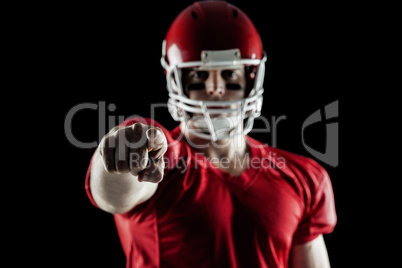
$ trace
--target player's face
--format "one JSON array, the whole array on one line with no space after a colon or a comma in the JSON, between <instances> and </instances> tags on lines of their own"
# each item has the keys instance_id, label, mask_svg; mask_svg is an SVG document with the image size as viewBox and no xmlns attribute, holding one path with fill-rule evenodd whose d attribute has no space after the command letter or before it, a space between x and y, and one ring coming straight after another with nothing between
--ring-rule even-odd
<instances>
[{"instance_id":1,"label":"player's face","mask_svg":"<svg viewBox=\"0 0 402 268\"><path fill-rule=\"evenodd\" d=\"M187 96L192 99L196 100L211 101L228 101L241 99L245 97L246 79L244 68L239 68L235 69L209 70L188 69L183 71L183 87Z\"/></svg>"},{"instance_id":2,"label":"player's face","mask_svg":"<svg viewBox=\"0 0 402 268\"><path fill-rule=\"evenodd\" d=\"M189 113L191 118L187 123L188 128L203 134L209 134L211 125L212 125L215 133L226 137L233 129L243 126L238 122L241 109L241 102L235 102L245 98L246 84L246 77L244 67L240 67L235 69L219 69L211 70L189 69L183 70L182 75L182 83L185 94L191 99L194 100L209 102L207 108L215 111L213 112L208 112L208 116L211 120L209 125L205 118L205 113ZM210 104L216 101L216 106ZM223 112L216 112L217 110Z\"/></svg>"}]
</instances>

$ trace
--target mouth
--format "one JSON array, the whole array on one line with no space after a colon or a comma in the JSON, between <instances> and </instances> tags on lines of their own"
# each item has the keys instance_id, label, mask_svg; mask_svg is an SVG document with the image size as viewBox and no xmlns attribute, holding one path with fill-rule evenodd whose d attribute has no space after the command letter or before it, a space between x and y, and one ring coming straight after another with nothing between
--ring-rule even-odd
<instances>
[{"instance_id":1,"label":"mouth","mask_svg":"<svg viewBox=\"0 0 402 268\"><path fill-rule=\"evenodd\" d=\"M214 115L216 116L210 115L210 119L208 119L204 117L193 118L190 122L191 127L197 129L204 132L205 131L210 132L209 126L211 126L215 131L217 130L224 131L228 131L232 129L239 124L238 123L239 118L237 117L231 117L227 115L219 114Z\"/></svg>"},{"instance_id":2,"label":"mouth","mask_svg":"<svg viewBox=\"0 0 402 268\"><path fill-rule=\"evenodd\" d=\"M231 107L228 105L207 105L207 108L210 109L227 109Z\"/></svg>"}]
</instances>

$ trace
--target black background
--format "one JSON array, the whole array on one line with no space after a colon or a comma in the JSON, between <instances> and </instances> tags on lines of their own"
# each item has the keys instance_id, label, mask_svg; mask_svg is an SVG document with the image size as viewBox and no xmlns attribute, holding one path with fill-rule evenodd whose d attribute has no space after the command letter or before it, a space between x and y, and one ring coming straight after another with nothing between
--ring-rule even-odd
<instances>
[{"instance_id":1,"label":"black background","mask_svg":"<svg viewBox=\"0 0 402 268\"><path fill-rule=\"evenodd\" d=\"M93 207L85 193L84 181L90 159L95 148L89 149L78 148L67 139L64 128L66 116L75 105L85 103L115 105L116 109L106 111L106 119L138 115L150 117L150 103L165 103L167 99L164 73L160 65L161 45L170 24L178 13L193 1L167 1L159 3L140 1L129 7L108 3L80 4L68 4L52 6L51 11L42 18L46 40L44 49L48 53L49 78L46 84L53 89L51 93L52 105L47 107L57 114L58 134L63 133L53 149L58 153L54 180L48 191L49 197L44 200L48 209L41 209L48 220L41 226L47 234L46 248L34 256L42 263L59 263L72 267L125 267L125 257L118 238L112 215ZM271 117L287 116L277 126L277 147L310 157L301 140L301 130L304 120L315 111L334 101L339 101L339 117L331 122L339 122L339 166L332 167L316 159L328 172L333 183L338 220L335 231L325 237L332 267L356 267L353 263L361 263L363 257L356 258L355 248L361 233L356 215L362 202L355 198L353 167L353 156L357 153L348 147L350 100L347 95L355 85L349 81L355 62L350 52L355 34L350 22L351 7L334 3L317 4L264 3L254 0L250 1L230 1L244 11L254 22L259 32L267 55L264 101L262 114L271 121ZM71 126L75 138L83 142L99 141L98 132L98 110L80 110L74 117ZM320 151L325 151L325 123L313 125L305 132L307 144ZM177 125L165 109L156 114L156 119L170 130ZM272 134L250 135L265 143L272 144ZM106 131L113 127L106 121Z\"/></svg>"}]
</instances>

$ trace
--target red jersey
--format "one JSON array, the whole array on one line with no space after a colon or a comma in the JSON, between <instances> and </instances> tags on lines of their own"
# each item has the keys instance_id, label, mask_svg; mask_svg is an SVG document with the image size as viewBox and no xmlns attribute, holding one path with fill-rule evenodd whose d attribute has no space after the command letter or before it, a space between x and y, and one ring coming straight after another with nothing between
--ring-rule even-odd
<instances>
[{"instance_id":1,"label":"red jersey","mask_svg":"<svg viewBox=\"0 0 402 268\"><path fill-rule=\"evenodd\" d=\"M169 146L165 156L165 167L164 179L159 184L156 192L149 200L135 207L131 212L114 215L118 232L127 260L127 267L195 267L199 268L226 267L234 268L247 267L288 267L288 257L292 245L308 242L321 234L332 232L337 220L331 181L326 171L312 159L267 146L247 136L250 147L250 160L246 169L240 176L233 176L223 171L190 146L181 135L179 127L170 132L153 120L147 119L145 123L160 127L166 136ZM90 200L96 206L91 194L89 186L90 166L86 178L86 189ZM125 121L122 125L130 125L138 121L133 119Z\"/></svg>"}]
</instances>

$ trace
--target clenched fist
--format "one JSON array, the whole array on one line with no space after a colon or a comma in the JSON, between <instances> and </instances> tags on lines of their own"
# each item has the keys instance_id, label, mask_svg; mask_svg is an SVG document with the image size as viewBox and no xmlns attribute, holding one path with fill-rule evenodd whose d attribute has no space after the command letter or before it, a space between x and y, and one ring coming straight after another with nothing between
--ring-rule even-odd
<instances>
[{"instance_id":1,"label":"clenched fist","mask_svg":"<svg viewBox=\"0 0 402 268\"><path fill-rule=\"evenodd\" d=\"M99 146L99 152L102 157L105 168L108 173L113 173L118 174L130 172L132 175L137 176L140 182L145 181L156 183L160 182L163 178L164 166L163 156L167 149L167 141L165 136L160 128L148 126L140 123L136 123L130 126L124 127L118 126L112 129L102 140Z\"/></svg>"}]
</instances>

